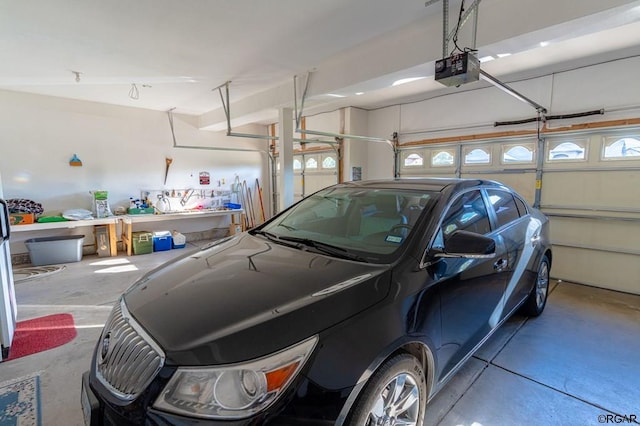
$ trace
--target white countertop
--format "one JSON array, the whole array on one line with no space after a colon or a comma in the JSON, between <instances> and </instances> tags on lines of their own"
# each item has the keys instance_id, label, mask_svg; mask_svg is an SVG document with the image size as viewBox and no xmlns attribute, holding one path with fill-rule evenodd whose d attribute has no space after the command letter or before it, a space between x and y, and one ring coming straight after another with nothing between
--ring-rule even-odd
<instances>
[{"instance_id":1,"label":"white countertop","mask_svg":"<svg viewBox=\"0 0 640 426\"><path fill-rule=\"evenodd\" d=\"M230 215L237 214L241 214L245 211L242 209L212 210L202 209L204 210L197 210L173 213L153 214L128 215L118 216L126 223L143 222L158 221L179 219L209 217Z\"/></svg>"},{"instance_id":2,"label":"white countertop","mask_svg":"<svg viewBox=\"0 0 640 426\"><path fill-rule=\"evenodd\" d=\"M11 232L37 231L37 230L56 229L73 228L98 225L116 224L118 219L115 215L114 217L84 220L74 220L55 222L38 223L19 225L12 225L10 229Z\"/></svg>"},{"instance_id":3,"label":"white countertop","mask_svg":"<svg viewBox=\"0 0 640 426\"><path fill-rule=\"evenodd\" d=\"M183 219L221 216L237 214L241 214L245 211L242 209L220 210L204 210L159 214L149 214L113 216L106 218L83 220L74 220L55 222L38 223L19 225L12 225L10 229L13 232L17 232L34 231L52 229L69 229L73 228L100 225L117 224L118 220L122 220L128 224L138 222L145 222Z\"/></svg>"}]
</instances>

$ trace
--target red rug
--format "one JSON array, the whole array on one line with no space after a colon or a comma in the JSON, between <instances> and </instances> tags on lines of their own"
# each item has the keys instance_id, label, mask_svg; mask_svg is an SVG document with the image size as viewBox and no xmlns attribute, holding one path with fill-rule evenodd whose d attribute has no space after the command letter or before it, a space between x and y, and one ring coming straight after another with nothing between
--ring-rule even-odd
<instances>
[{"instance_id":1,"label":"red rug","mask_svg":"<svg viewBox=\"0 0 640 426\"><path fill-rule=\"evenodd\" d=\"M51 349L65 344L73 340L77 334L72 314L55 314L18 322L7 361Z\"/></svg>"}]
</instances>

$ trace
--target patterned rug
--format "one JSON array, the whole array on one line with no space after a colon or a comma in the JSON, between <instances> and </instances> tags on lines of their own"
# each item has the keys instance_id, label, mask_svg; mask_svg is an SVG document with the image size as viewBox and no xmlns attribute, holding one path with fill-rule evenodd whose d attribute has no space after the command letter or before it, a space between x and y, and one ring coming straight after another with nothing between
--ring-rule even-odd
<instances>
[{"instance_id":1,"label":"patterned rug","mask_svg":"<svg viewBox=\"0 0 640 426\"><path fill-rule=\"evenodd\" d=\"M61 271L65 268L64 264L63 266L50 266L30 267L26 267L13 269L14 281L16 283L36 278L44 277Z\"/></svg>"},{"instance_id":2,"label":"patterned rug","mask_svg":"<svg viewBox=\"0 0 640 426\"><path fill-rule=\"evenodd\" d=\"M0 426L41 426L40 390L40 381L38 375L32 375L0 383Z\"/></svg>"}]
</instances>

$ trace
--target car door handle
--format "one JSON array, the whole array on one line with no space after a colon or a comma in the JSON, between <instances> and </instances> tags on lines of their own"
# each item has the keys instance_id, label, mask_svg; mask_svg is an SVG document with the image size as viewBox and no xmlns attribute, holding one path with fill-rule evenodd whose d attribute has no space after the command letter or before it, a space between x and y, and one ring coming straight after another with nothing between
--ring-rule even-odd
<instances>
[{"instance_id":1,"label":"car door handle","mask_svg":"<svg viewBox=\"0 0 640 426\"><path fill-rule=\"evenodd\" d=\"M502 271L507 267L508 263L509 262L505 259L502 258L498 260L493 264L494 268L497 272L501 272Z\"/></svg>"},{"instance_id":2,"label":"car door handle","mask_svg":"<svg viewBox=\"0 0 640 426\"><path fill-rule=\"evenodd\" d=\"M531 243L533 247L537 246L541 239L540 235L534 235L530 240Z\"/></svg>"}]
</instances>

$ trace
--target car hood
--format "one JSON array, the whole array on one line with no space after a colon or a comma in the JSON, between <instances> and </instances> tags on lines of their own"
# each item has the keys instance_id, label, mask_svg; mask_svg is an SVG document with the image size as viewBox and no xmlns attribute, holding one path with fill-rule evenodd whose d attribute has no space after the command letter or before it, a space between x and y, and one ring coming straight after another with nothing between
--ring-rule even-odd
<instances>
[{"instance_id":1,"label":"car hood","mask_svg":"<svg viewBox=\"0 0 640 426\"><path fill-rule=\"evenodd\" d=\"M364 263L341 259L278 244L258 236L240 234L174 260L147 274L132 286L124 296L127 309L165 351L167 364L196 365L231 363L254 358L274 352L302 340L352 316L383 299L387 295L389 286L389 266Z\"/></svg>"}]
</instances>

